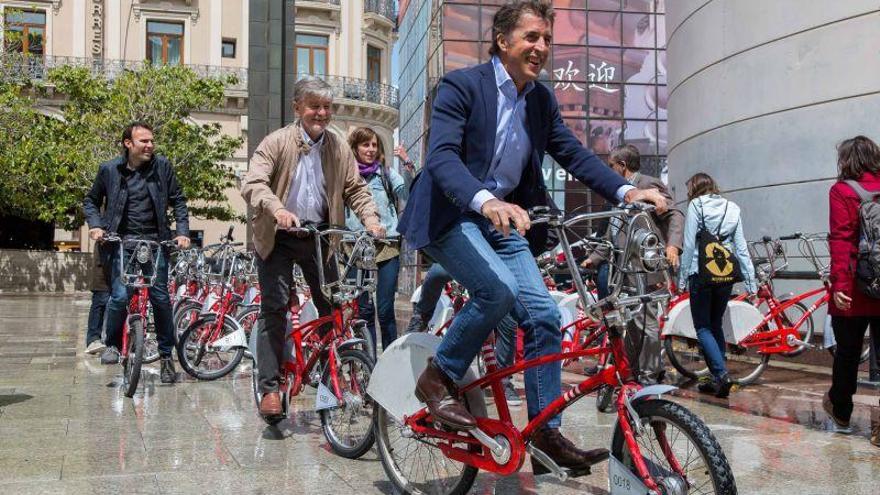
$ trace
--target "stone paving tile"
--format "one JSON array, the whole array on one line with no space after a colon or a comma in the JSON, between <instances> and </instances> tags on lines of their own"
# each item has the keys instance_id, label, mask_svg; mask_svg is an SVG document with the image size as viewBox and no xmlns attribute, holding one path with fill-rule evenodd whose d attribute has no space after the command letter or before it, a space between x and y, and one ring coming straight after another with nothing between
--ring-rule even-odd
<instances>
[{"instance_id":1,"label":"stone paving tile","mask_svg":"<svg viewBox=\"0 0 880 495\"><path fill-rule=\"evenodd\" d=\"M68 495L72 494L109 495L116 495L122 493L129 495L157 495L161 493L156 475L113 476L85 479L31 482L0 484L0 492L11 493L18 495Z\"/></svg>"},{"instance_id":2,"label":"stone paving tile","mask_svg":"<svg viewBox=\"0 0 880 495\"><path fill-rule=\"evenodd\" d=\"M163 495L180 495L197 493L228 494L339 494L356 492L324 464L311 463L296 469L285 469L281 466L271 471L254 471L195 473L160 473L156 475Z\"/></svg>"},{"instance_id":3,"label":"stone paving tile","mask_svg":"<svg viewBox=\"0 0 880 495\"><path fill-rule=\"evenodd\" d=\"M0 452L0 483L15 481L29 481L60 480L64 458L64 453L43 451L25 452L15 452L10 453Z\"/></svg>"},{"instance_id":4,"label":"stone paving tile","mask_svg":"<svg viewBox=\"0 0 880 495\"><path fill-rule=\"evenodd\" d=\"M64 460L63 479L130 474L143 474L174 471L217 471L231 469L237 469L238 465L232 455L221 446L201 445L187 449L150 450L146 452L114 452L109 449L104 452L80 454L76 455L70 454L66 455Z\"/></svg>"}]
</instances>

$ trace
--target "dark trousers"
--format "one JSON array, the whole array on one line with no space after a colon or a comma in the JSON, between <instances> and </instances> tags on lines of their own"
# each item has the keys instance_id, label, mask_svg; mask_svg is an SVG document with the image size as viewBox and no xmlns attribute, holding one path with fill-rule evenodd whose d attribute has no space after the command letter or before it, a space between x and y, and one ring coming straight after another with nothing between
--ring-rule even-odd
<instances>
[{"instance_id":1,"label":"dark trousers","mask_svg":"<svg viewBox=\"0 0 880 495\"><path fill-rule=\"evenodd\" d=\"M156 267L154 284L149 288L149 297L152 308L157 336L159 354L163 357L171 356L175 343L172 320L172 308L168 291L168 274L167 255L163 249L158 257L158 262ZM106 313L106 329L105 344L120 349L122 342L122 332L127 315L129 301L135 290L126 286L120 277L119 252L117 248L110 257L111 269L111 292Z\"/></svg>"},{"instance_id":2,"label":"dark trousers","mask_svg":"<svg viewBox=\"0 0 880 495\"><path fill-rule=\"evenodd\" d=\"M870 341L876 351L880 343L880 317L856 317L832 316L832 325L835 339L837 343L833 366L832 386L829 391L829 396L833 406L835 416L848 421L852 415L853 407L852 397L857 389L858 372L859 362L866 330L870 324L871 337Z\"/></svg>"},{"instance_id":3,"label":"dark trousers","mask_svg":"<svg viewBox=\"0 0 880 495\"><path fill-rule=\"evenodd\" d=\"M293 282L293 266L295 262L299 266L311 291L312 299L321 317L331 313L331 303L324 295L321 289L318 271L318 259L314 237L298 238L287 232L280 231L276 233L274 249L265 260L257 259L258 275L261 288L261 310L258 324L259 332L257 338L257 363L260 389L264 393L279 391L279 371L284 359L286 319ZM335 261L324 264L325 282L330 283L338 280Z\"/></svg>"},{"instance_id":4,"label":"dark trousers","mask_svg":"<svg viewBox=\"0 0 880 495\"><path fill-rule=\"evenodd\" d=\"M394 306L398 282L398 277L400 266L400 259L398 255L392 258L378 263L377 285L375 293L379 324L381 329L382 345L383 351L398 337ZM359 316L366 321L374 343L377 342L375 322L377 313L372 300L371 294L365 292L359 299Z\"/></svg>"},{"instance_id":5,"label":"dark trousers","mask_svg":"<svg viewBox=\"0 0 880 495\"><path fill-rule=\"evenodd\" d=\"M724 316L732 291L733 285L711 286L701 284L697 276L693 275L689 278L690 298L690 309L695 329L707 364L714 378L718 381L727 374L725 355L726 343L722 325Z\"/></svg>"},{"instance_id":6,"label":"dark trousers","mask_svg":"<svg viewBox=\"0 0 880 495\"><path fill-rule=\"evenodd\" d=\"M92 290L92 294L91 305L88 318L88 325L86 337L86 345L97 340L101 340L106 308L110 297L110 292L107 290Z\"/></svg>"},{"instance_id":7,"label":"dark trousers","mask_svg":"<svg viewBox=\"0 0 880 495\"><path fill-rule=\"evenodd\" d=\"M451 275L438 263L434 263L429 269L421 286L420 298L418 302L414 304L414 310L418 312L426 321L430 319L440 298L445 287L452 279Z\"/></svg>"}]
</instances>

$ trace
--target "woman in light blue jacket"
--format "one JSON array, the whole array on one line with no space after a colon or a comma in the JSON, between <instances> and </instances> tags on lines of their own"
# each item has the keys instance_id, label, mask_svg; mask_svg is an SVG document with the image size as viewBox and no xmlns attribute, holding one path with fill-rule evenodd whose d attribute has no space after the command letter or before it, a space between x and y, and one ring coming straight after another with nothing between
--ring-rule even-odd
<instances>
[{"instance_id":1,"label":"woman in light blue jacket","mask_svg":"<svg viewBox=\"0 0 880 495\"><path fill-rule=\"evenodd\" d=\"M697 173L687 181L689 203L685 222L683 250L679 275L679 289L689 288L690 294L690 311L703 354L714 380L700 384L699 390L704 393L713 393L720 398L728 397L732 382L728 374L725 357L725 341L722 322L732 291L733 283L717 285L703 283L699 276L699 263L697 235L702 227L713 234L717 234L722 245L737 258L743 282L750 295L757 292L754 269L743 233L740 209L736 204L720 196L718 185L707 173Z\"/></svg>"},{"instance_id":2,"label":"woman in light blue jacket","mask_svg":"<svg viewBox=\"0 0 880 495\"><path fill-rule=\"evenodd\" d=\"M372 129L361 127L353 130L349 137L349 144L355 156L360 173L368 185L377 208L381 223L388 239L400 239L397 230L399 210L398 202L407 200L408 192L404 180L398 172L385 165L385 158L382 143ZM363 294L359 301L359 315L366 321L374 342L378 342L376 338L375 317L377 312L381 333L382 348L386 349L397 337L397 330L394 305L400 267L399 246L384 246L377 254L378 271L375 309L369 294ZM363 230L363 225L352 211L347 211L346 220L346 227L352 230Z\"/></svg>"}]
</instances>

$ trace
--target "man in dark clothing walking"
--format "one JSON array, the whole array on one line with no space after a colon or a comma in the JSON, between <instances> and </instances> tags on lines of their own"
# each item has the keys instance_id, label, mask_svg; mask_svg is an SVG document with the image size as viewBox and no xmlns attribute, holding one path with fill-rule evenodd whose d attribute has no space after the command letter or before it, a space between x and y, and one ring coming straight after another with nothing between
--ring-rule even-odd
<instances>
[{"instance_id":1,"label":"man in dark clothing walking","mask_svg":"<svg viewBox=\"0 0 880 495\"><path fill-rule=\"evenodd\" d=\"M167 211L169 206L173 208L176 231L174 239L181 250L190 246L186 199L179 186L172 166L165 157L154 155L153 129L145 123L135 122L126 127L122 135L123 155L100 165L97 177L84 201L84 211L90 228L89 236L99 242L107 232L117 232L121 237L165 241L172 238ZM167 256L163 249L158 258L155 282L149 293L155 320L161 364L160 378L163 383L175 383L176 374L171 354L174 347L174 338L172 326L172 309L167 287L168 271ZM103 364L118 363L122 332L131 293L120 278L119 251L112 248L107 255L111 270L111 294L106 317L106 349L100 358Z\"/></svg>"}]
</instances>

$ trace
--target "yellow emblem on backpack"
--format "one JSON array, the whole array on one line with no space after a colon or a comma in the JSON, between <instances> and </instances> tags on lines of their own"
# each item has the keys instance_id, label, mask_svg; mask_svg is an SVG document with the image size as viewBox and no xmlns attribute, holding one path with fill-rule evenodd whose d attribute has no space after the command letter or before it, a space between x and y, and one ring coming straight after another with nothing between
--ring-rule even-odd
<instances>
[{"instance_id":1,"label":"yellow emblem on backpack","mask_svg":"<svg viewBox=\"0 0 880 495\"><path fill-rule=\"evenodd\" d=\"M707 260L706 268L713 277L729 277L734 269L734 264L731 259L731 252L719 242L711 242L705 245L705 255Z\"/></svg>"}]
</instances>

